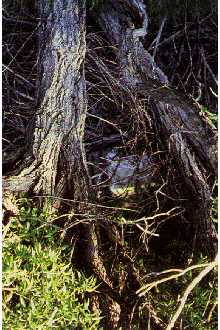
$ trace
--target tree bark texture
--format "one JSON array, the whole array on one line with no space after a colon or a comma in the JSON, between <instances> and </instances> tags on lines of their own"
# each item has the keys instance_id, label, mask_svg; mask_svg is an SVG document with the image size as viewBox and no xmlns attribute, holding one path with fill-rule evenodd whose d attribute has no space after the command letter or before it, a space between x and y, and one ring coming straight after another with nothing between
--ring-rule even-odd
<instances>
[{"instance_id":1,"label":"tree bark texture","mask_svg":"<svg viewBox=\"0 0 220 330\"><path fill-rule=\"evenodd\" d=\"M133 313L137 296L136 291L141 285L134 264L120 240L119 230L114 222L114 214L109 215L107 211L99 208L97 192L93 188L87 168L84 145L85 121L87 114L87 100L84 67L86 48L85 36L86 16L85 0L40 0L39 5L41 24L39 35L39 60L38 103L31 152L27 160L30 164L16 175L5 179L4 187L14 192L31 192L47 196L69 198L69 209L74 212L65 226L66 230L77 225L78 241L76 249L83 265L90 266L104 286L105 297L104 302L111 300L112 308L118 309L115 322L113 316L109 316L109 324L115 323L112 328L121 326L125 329L131 329ZM107 70L104 63L95 52L90 51L90 60L97 61L105 83L109 84L117 103L123 103L123 98L127 97L128 111L132 112L128 105L141 100L146 106L139 111L147 111L144 118L148 117L161 148L166 154L166 159L170 159L182 181L183 191L178 191L178 197L186 199L184 203L185 213L197 233L200 243L210 253L215 254L217 249L215 228L210 220L211 196L211 185L207 179L209 177L215 178L217 171L217 138L215 130L202 116L197 103L188 96L170 86L168 79L142 44L142 38L147 36L148 21L147 10L143 0L108 1L101 7L98 17L98 23L113 46L118 66L118 70L116 76ZM122 142L126 136L118 133L102 137L87 144L87 152L90 153ZM113 269L115 261L122 264L126 278ZM109 256L109 251L114 251L115 256ZM113 265L109 268L109 260L113 260ZM154 321L156 327L157 318Z\"/></svg>"},{"instance_id":2,"label":"tree bark texture","mask_svg":"<svg viewBox=\"0 0 220 330\"><path fill-rule=\"evenodd\" d=\"M87 169L83 141L87 109L85 80L84 73L84 63L86 47L85 38L85 1L58 0L50 2L42 0L39 6L39 11L42 23L39 36L39 76L39 91L38 100L39 108L37 112L33 141L32 163L16 176L8 178L5 182L5 188L14 191L31 191L49 196L70 196L76 200L87 201L89 194L92 195L92 188ZM113 80L118 92L130 94L134 99L145 99L153 129L158 135L159 139L178 169L183 181L185 194L189 196L189 202L185 203L186 214L190 215L191 221L201 234L200 240L209 251L216 251L216 232L210 220L211 191L206 179L209 176L215 176L217 171L217 161L216 132L201 115L200 110L196 103L182 92L174 89L169 85L168 79L155 62L153 58L142 45L141 38L147 35L148 20L147 11L143 1L128 0L118 2L113 0L104 5L99 13L98 20L100 25L115 48L119 66L118 78ZM196 208L200 204L200 211Z\"/></svg>"},{"instance_id":3,"label":"tree bark texture","mask_svg":"<svg viewBox=\"0 0 220 330\"><path fill-rule=\"evenodd\" d=\"M39 6L39 11L42 23L39 35L39 46L40 50L39 57L39 91L38 100L39 108L36 115L36 121L34 133L32 164L18 175L7 180L6 187L15 191L28 191L32 189L35 193L40 193L51 196L60 196L66 193L72 193L76 198L81 197L87 199L89 187L89 179L86 165L84 147L82 142L84 134L84 129L87 106L85 91L84 62L86 45L85 40L85 1L81 0L74 1L66 0L47 1L41 0Z\"/></svg>"},{"instance_id":4,"label":"tree bark texture","mask_svg":"<svg viewBox=\"0 0 220 330\"><path fill-rule=\"evenodd\" d=\"M53 197L57 208L59 208L61 203L57 202L57 197L67 197L76 202L70 208L73 212L82 213L78 218L73 216L65 224L66 231L75 222L79 222L79 237L78 244L81 248L78 254L82 257L81 263L92 268L93 272L110 288L112 288L112 282L108 276L99 251L99 244L97 236L99 232L99 226L96 221L90 221L91 217L87 219L87 214L94 213L98 216L96 208L89 203L94 202L93 191L87 169L83 140L85 127L85 121L87 110L86 89L84 71L84 65L86 45L85 40L85 15L86 9L84 0L55 0L51 1L41 0L39 9L42 25L39 36L40 62L39 73L40 77L38 89L39 93L38 98L39 108L36 115L33 144L33 161L31 165L23 170L17 176L9 178L6 182L6 189L15 191L30 192Z\"/></svg>"},{"instance_id":5,"label":"tree bark texture","mask_svg":"<svg viewBox=\"0 0 220 330\"><path fill-rule=\"evenodd\" d=\"M147 25L148 19L143 0L135 1L131 0L127 0L119 4L114 0L105 6L99 18L99 21L108 38L117 48L117 54L120 68L119 79L119 84L121 89L127 89L131 94L148 99L149 111L154 129L158 133L158 137L169 153L169 157L173 159L181 174L187 193L188 191L189 201L186 205L188 215L190 214L192 224L198 227L198 231L201 235L200 240L207 251L211 252L215 255L217 248L217 236L216 231L210 219L211 196L210 187L207 182L207 176L217 176L217 137L216 132L207 121L202 118L199 107L190 97L181 92L171 88L166 76L157 65L152 57L143 46L140 38L147 34ZM135 24L139 15L139 27L142 21L142 27L138 29L135 28ZM125 16L124 13L125 7L129 14Z\"/></svg>"}]
</instances>

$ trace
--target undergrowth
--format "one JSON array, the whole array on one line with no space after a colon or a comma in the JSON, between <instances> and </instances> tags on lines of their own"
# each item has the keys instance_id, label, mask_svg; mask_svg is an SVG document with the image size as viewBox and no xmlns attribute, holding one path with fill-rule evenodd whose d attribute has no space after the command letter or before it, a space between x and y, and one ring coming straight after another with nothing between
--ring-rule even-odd
<instances>
[{"instance_id":1,"label":"undergrowth","mask_svg":"<svg viewBox=\"0 0 220 330\"><path fill-rule=\"evenodd\" d=\"M89 309L89 301L88 294L96 290L97 287L95 277L88 277L82 273L73 270L69 262L70 248L60 237L59 228L48 221L48 214L46 208L41 212L32 206L27 200L23 200L20 207L20 215L10 219L8 223L4 225L3 264L3 329L17 330L30 329L98 329L99 321L100 320L99 313L91 313Z\"/></svg>"},{"instance_id":2,"label":"undergrowth","mask_svg":"<svg viewBox=\"0 0 220 330\"><path fill-rule=\"evenodd\" d=\"M89 306L89 294L97 289L95 277L89 277L82 273L73 269L69 261L71 249L62 239L60 228L54 225L48 207L41 211L33 206L29 200L21 199L19 203L19 215L11 218L4 224L3 267L3 329L17 330L26 329L101 329L100 322L100 311L91 312ZM215 271L195 287L185 305L178 324L178 329L203 330L216 329L217 323L217 275ZM187 286L195 276L195 271L191 271L182 277L156 286L148 295L157 317L167 324L178 306L179 300ZM144 261L138 265L141 277L145 274L148 284L159 278L156 272L149 273L151 265ZM164 260L163 266L157 265L160 270L165 267L171 265L172 261ZM202 256L196 263L202 264L208 261ZM140 305L139 311L140 317L143 312ZM172 260L172 250L168 254ZM123 271L118 264L119 272ZM149 318L149 327L151 322Z\"/></svg>"}]
</instances>

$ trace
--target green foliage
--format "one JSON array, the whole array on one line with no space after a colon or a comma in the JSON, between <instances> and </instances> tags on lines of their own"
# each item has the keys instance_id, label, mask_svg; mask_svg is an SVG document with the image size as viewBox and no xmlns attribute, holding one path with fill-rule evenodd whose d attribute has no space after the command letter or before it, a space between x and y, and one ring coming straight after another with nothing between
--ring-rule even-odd
<instances>
[{"instance_id":1,"label":"green foliage","mask_svg":"<svg viewBox=\"0 0 220 330\"><path fill-rule=\"evenodd\" d=\"M218 115L207 110L209 109L205 106L202 106L201 110L204 116L207 117L207 118L213 125L217 127L218 125Z\"/></svg>"},{"instance_id":2,"label":"green foliage","mask_svg":"<svg viewBox=\"0 0 220 330\"><path fill-rule=\"evenodd\" d=\"M98 326L100 318L98 313L91 313L89 309L89 300L87 296L96 289L96 280L92 277L87 277L83 274L79 272L73 272L72 268L66 257L70 254L70 247L65 244L60 238L58 227L46 222L48 218L47 207L41 214L37 208L32 208L27 200L21 209L19 218L11 218L8 224L4 225L3 270L3 329L17 330L30 329L49 329L53 328L62 329L72 329L78 327L82 329L98 329Z\"/></svg>"}]
</instances>

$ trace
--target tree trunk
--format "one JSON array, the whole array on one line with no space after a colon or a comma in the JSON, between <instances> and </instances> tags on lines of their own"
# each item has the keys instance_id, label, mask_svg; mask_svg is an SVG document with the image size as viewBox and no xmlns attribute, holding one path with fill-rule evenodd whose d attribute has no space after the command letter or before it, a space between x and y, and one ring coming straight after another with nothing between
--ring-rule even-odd
<instances>
[{"instance_id":1,"label":"tree trunk","mask_svg":"<svg viewBox=\"0 0 220 330\"><path fill-rule=\"evenodd\" d=\"M201 115L200 110L196 103L182 92L172 89L169 85L168 79L156 64L151 56L144 48L141 41L141 37L147 36L148 17L143 0L136 1L130 0L125 1L119 5L113 0L103 8L103 10L99 17L99 21L108 38L117 48L117 54L120 68L118 85L122 90L126 89L134 96L147 98L154 130L157 133L162 145L164 145L170 158L174 161L181 174L182 178L189 200L185 205L187 214L190 215L192 224L199 229L198 240L201 248L215 255L217 251L217 234L213 224L210 220L211 196L210 187L207 181L206 176L217 176L217 138L216 133L210 125ZM142 28L136 29L135 24L142 22ZM128 14L125 17L124 13L126 9Z\"/></svg>"},{"instance_id":2,"label":"tree trunk","mask_svg":"<svg viewBox=\"0 0 220 330\"><path fill-rule=\"evenodd\" d=\"M15 192L26 192L53 197L54 201L66 199L68 205L67 210L73 213L65 225L66 232L71 228L75 228L78 236L76 251L81 263L97 275L103 286L105 295L103 305L108 301L108 308L112 310L106 322L116 329L118 325L126 329L132 329L132 319L138 298L136 292L140 286L140 280L131 257L133 253L128 254L126 246L122 245L114 213L105 208L101 203L88 171L84 145L85 121L87 114L87 100L84 70L86 47L85 37L86 15L85 0L41 0L39 7L41 26L39 36L39 76L37 101L38 105L30 151L26 162L16 175L5 178L4 189ZM211 186L217 174L217 151L215 130L203 117L197 103L190 97L170 86L168 79L142 44L142 38L147 35L148 23L147 11L143 0L129 0L119 1L106 1L99 11L98 22L112 46L119 70L113 75L94 51L88 54L89 60L97 62L101 73L109 85L116 105L125 102L131 119L132 108L136 102L143 102L148 109L147 113L139 113L141 122L148 118L153 133L156 137L161 150L165 154L164 158L170 166L167 172L171 173L167 181L171 183L170 176L181 176L182 190L171 186L169 192L174 192L181 200L185 218L190 221L194 230L197 234L197 243L209 254L215 254L217 249L216 241L217 237L216 231L210 219L211 197ZM88 144L87 152L90 153L122 142L126 134L118 134L118 131L100 138ZM113 269L116 261L121 265L123 273ZM156 315L154 321L156 329L158 321ZM109 251L116 254L111 257ZM115 316L114 309L119 315ZM159 328L165 327L159 324Z\"/></svg>"},{"instance_id":3,"label":"tree trunk","mask_svg":"<svg viewBox=\"0 0 220 330\"><path fill-rule=\"evenodd\" d=\"M33 147L31 158L32 162L29 166L21 171L17 176L7 178L4 189L16 192L29 192L45 196L54 197L53 201L58 209L60 205L59 201L65 196L78 203L70 208L81 213L90 213L93 209L88 203L94 201L93 191L87 169L83 142L85 121L87 109L84 69L85 51L86 47L85 40L85 0L70 1L56 0L50 2L42 0L39 6L39 11L42 23L42 27L39 36L40 51L39 84L39 93L38 98L39 108L37 112L34 132ZM93 223L82 223L81 228L81 235L80 240L83 244L83 256L84 264L88 263L104 282L111 286L111 282L108 278L102 261L99 255L96 233L98 227ZM67 229L74 220L72 219L65 224Z\"/></svg>"},{"instance_id":4,"label":"tree trunk","mask_svg":"<svg viewBox=\"0 0 220 330\"><path fill-rule=\"evenodd\" d=\"M42 23L39 35L40 56L39 63L39 92L38 99L39 109L37 110L32 152L29 166L23 170L17 176L9 178L6 182L6 188L16 191L30 191L48 196L62 196L73 193L75 198L86 199L91 188L87 171L83 142L85 120L87 108L85 89L84 62L86 46L85 41L85 1L66 1L58 0L50 2L42 0L39 6L39 11Z\"/></svg>"}]
</instances>

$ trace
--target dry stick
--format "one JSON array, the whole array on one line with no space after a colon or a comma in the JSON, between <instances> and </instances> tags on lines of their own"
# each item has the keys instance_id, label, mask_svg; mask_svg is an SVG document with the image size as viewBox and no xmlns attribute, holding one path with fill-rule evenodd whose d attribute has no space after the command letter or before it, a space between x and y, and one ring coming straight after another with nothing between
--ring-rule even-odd
<instances>
[{"instance_id":1,"label":"dry stick","mask_svg":"<svg viewBox=\"0 0 220 330\"><path fill-rule=\"evenodd\" d=\"M218 98L218 94L215 93L211 87L209 87L210 90L213 95L217 98Z\"/></svg>"},{"instance_id":2,"label":"dry stick","mask_svg":"<svg viewBox=\"0 0 220 330\"><path fill-rule=\"evenodd\" d=\"M187 299L189 295L198 283L217 265L217 257L216 255L215 261L211 262L204 270L200 272L198 276L194 278L185 291L181 299L180 304L177 310L167 327L166 330L170 330L173 328L175 323L180 315L185 305Z\"/></svg>"},{"instance_id":3,"label":"dry stick","mask_svg":"<svg viewBox=\"0 0 220 330\"><path fill-rule=\"evenodd\" d=\"M155 39L152 44L155 43L153 54L153 59L155 58L158 47L158 46L161 36L165 23L167 19L165 16L162 22L158 33L156 38Z\"/></svg>"},{"instance_id":4,"label":"dry stick","mask_svg":"<svg viewBox=\"0 0 220 330\"><path fill-rule=\"evenodd\" d=\"M173 34L160 42L160 43L157 44L157 47L159 47L172 41L177 37L178 37L183 34L184 34L184 29L182 29L178 31ZM155 41L156 40L154 40L148 49L148 51L152 50L156 47L154 45Z\"/></svg>"},{"instance_id":5,"label":"dry stick","mask_svg":"<svg viewBox=\"0 0 220 330\"><path fill-rule=\"evenodd\" d=\"M87 113L87 116L92 117L93 117L107 123L112 126L119 131L119 132L122 136L124 135L120 128L117 128L119 127L115 124L99 116L93 115L95 114Z\"/></svg>"},{"instance_id":6,"label":"dry stick","mask_svg":"<svg viewBox=\"0 0 220 330\"><path fill-rule=\"evenodd\" d=\"M168 43L173 40L178 36L179 36L184 33L184 29L182 29L173 34L169 37L160 42L157 46L157 47L165 44ZM154 46L153 46L155 42L155 40L154 40L148 49L148 51L154 49ZM203 19L199 21L199 24L203 23L204 21L208 19L211 15L208 16ZM188 23L188 28L190 28L193 24L194 23Z\"/></svg>"},{"instance_id":7,"label":"dry stick","mask_svg":"<svg viewBox=\"0 0 220 330\"><path fill-rule=\"evenodd\" d=\"M204 64L208 70L214 81L217 86L218 86L218 81L215 76L213 72L206 59L205 54L204 48L201 49L201 53L203 60Z\"/></svg>"},{"instance_id":8,"label":"dry stick","mask_svg":"<svg viewBox=\"0 0 220 330\"><path fill-rule=\"evenodd\" d=\"M184 275L191 270L207 266L211 263L207 263L209 264L205 264L193 265L183 270L173 269L175 270L167 270L163 272L160 273L168 273L172 271L176 272L177 274L172 275L168 277L152 282L144 286L137 290L137 292L136 292L140 297L143 296L153 288L160 284L177 278Z\"/></svg>"},{"instance_id":9,"label":"dry stick","mask_svg":"<svg viewBox=\"0 0 220 330\"><path fill-rule=\"evenodd\" d=\"M20 53L29 40L31 39L34 34L38 29L40 27L41 23L39 22L35 29L32 32L24 42L15 55L12 59L7 66L7 69L10 68L11 64L15 61L17 57ZM3 72L4 74L4 71Z\"/></svg>"},{"instance_id":10,"label":"dry stick","mask_svg":"<svg viewBox=\"0 0 220 330\"><path fill-rule=\"evenodd\" d=\"M51 195L36 195L31 198L51 198L56 200L60 200L64 202L68 202L78 204L84 204L97 207L100 208L108 209L121 210L125 210L133 212L137 212L135 210L128 208L124 208L108 206L103 205L99 204L92 203L85 201L80 201L71 199L63 198Z\"/></svg>"},{"instance_id":11,"label":"dry stick","mask_svg":"<svg viewBox=\"0 0 220 330\"><path fill-rule=\"evenodd\" d=\"M211 309L207 318L207 321L210 322L212 315L213 312L217 305L218 301L216 301L213 305Z\"/></svg>"},{"instance_id":12,"label":"dry stick","mask_svg":"<svg viewBox=\"0 0 220 330\"><path fill-rule=\"evenodd\" d=\"M23 81L29 85L30 85L30 87L34 88L35 86L35 85L31 83L31 82L27 80L22 76L16 73L11 69L7 66L3 64L2 65L3 69L4 68L3 74L5 71L8 71L13 74L18 78Z\"/></svg>"}]
</instances>

